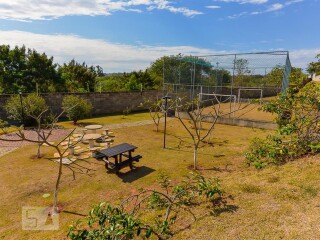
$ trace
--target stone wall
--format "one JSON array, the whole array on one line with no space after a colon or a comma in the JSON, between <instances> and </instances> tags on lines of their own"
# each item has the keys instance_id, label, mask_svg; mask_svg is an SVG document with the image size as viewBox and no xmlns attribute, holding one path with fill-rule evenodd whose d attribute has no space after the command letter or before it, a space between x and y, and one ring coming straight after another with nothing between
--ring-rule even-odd
<instances>
[{"instance_id":1,"label":"stone wall","mask_svg":"<svg viewBox=\"0 0 320 240\"><path fill-rule=\"evenodd\" d=\"M53 112L53 113L57 113L61 112L61 106L63 97L71 94L79 96L88 100L92 103L93 107L92 115L96 115L114 113L122 113L124 109L128 107L133 110L143 110L138 106L147 99L156 100L160 98L164 95L163 91L157 90L151 90L153 91L133 92L113 92L91 93L61 93L39 94L46 100L47 104ZM10 94L0 94L0 117L6 119L6 113L3 108L3 107L6 102L11 96Z\"/></svg>"}]
</instances>

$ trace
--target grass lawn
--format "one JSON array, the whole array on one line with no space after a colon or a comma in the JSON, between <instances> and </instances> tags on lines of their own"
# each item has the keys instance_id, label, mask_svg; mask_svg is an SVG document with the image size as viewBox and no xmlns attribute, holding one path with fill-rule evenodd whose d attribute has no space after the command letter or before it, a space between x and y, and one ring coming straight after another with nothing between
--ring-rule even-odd
<instances>
[{"instance_id":1,"label":"grass lawn","mask_svg":"<svg viewBox=\"0 0 320 240\"><path fill-rule=\"evenodd\" d=\"M318 239L320 235L319 224L320 220L318 194L320 187L320 162L317 156L301 159L283 166L272 166L260 171L247 167L244 163L243 151L254 137L264 137L270 132L265 130L223 125L216 125L212 136L213 146L205 145L199 150L198 165L202 174L208 177L219 177L222 181L222 187L229 199L227 208L223 209L219 212L213 212L204 206L193 210L197 218L197 222L181 223L177 222L177 227L187 227L183 230L175 229L177 233L173 239ZM103 163L90 158L89 163L79 161L77 162L95 169L94 176L80 175L73 181L71 171L65 168L59 195L59 203L63 210L60 216L60 229L56 231L22 231L21 226L21 210L23 206L49 206L53 201L52 192L54 188L58 165L45 159L33 159L29 157L36 152L36 146L26 146L0 158L1 169L0 174L0 202L0 239L65 239L69 226L77 219L82 218L79 214L87 214L92 204L102 201L117 203L123 198L135 192L140 188L153 188L157 186L156 180L160 172L165 172L174 180L178 180L188 173L193 162L192 146L186 132L177 119L168 122L167 149L162 149L163 134L154 132L152 125L115 129L115 144L126 142L138 146L136 153L143 156L135 170L123 169L119 176L106 173ZM90 122L107 124L112 121L105 117L106 123L90 119ZM54 153L49 149L42 148L48 157ZM41 196L46 193L52 193L48 199Z\"/></svg>"},{"instance_id":2,"label":"grass lawn","mask_svg":"<svg viewBox=\"0 0 320 240\"><path fill-rule=\"evenodd\" d=\"M242 104L236 103L235 105L231 104L231 111L230 108L230 103L221 103L220 106L220 114L227 114L231 112L235 111L234 115L232 112L231 117L243 119L248 119L257 120L268 121L272 122L275 119L276 115L269 113L261 111L258 109L262 106L259 104L254 104L240 103ZM207 107L203 113L212 112L212 107ZM225 115L226 118L230 115ZM216 108L218 108L218 105L216 105Z\"/></svg>"},{"instance_id":3,"label":"grass lawn","mask_svg":"<svg viewBox=\"0 0 320 240\"><path fill-rule=\"evenodd\" d=\"M93 124L99 124L106 125L118 123L124 123L141 121L145 120L149 120L151 119L149 113L150 112L134 112L136 113L131 113L127 116L116 114L109 115L97 117L92 118L78 121L79 126L83 126ZM57 124L59 125L66 128L74 128L73 122L71 121L62 121Z\"/></svg>"}]
</instances>

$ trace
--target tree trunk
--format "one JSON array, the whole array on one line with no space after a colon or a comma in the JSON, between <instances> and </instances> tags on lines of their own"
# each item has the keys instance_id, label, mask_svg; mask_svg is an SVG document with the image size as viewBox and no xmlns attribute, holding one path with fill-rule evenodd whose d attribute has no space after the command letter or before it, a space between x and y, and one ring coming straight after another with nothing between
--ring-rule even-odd
<instances>
[{"instance_id":1,"label":"tree trunk","mask_svg":"<svg viewBox=\"0 0 320 240\"><path fill-rule=\"evenodd\" d=\"M37 120L38 127L37 131L38 145L37 154L37 158L40 159L41 157L41 153L40 149L41 147L41 143L40 143L41 141L40 136L41 132L40 134L41 126L41 122L38 118Z\"/></svg>"},{"instance_id":2,"label":"tree trunk","mask_svg":"<svg viewBox=\"0 0 320 240\"><path fill-rule=\"evenodd\" d=\"M62 173L62 157L63 157L59 151L58 151L60 155L60 159L59 166L58 176L56 182L54 194L54 200L53 211L53 215L57 213L58 213L57 202L58 202L57 197L58 197L58 193L60 182L61 177Z\"/></svg>"},{"instance_id":3,"label":"tree trunk","mask_svg":"<svg viewBox=\"0 0 320 240\"><path fill-rule=\"evenodd\" d=\"M40 159L41 158L41 154L40 147L41 149L41 145L39 142L37 152L37 158Z\"/></svg>"},{"instance_id":4,"label":"tree trunk","mask_svg":"<svg viewBox=\"0 0 320 240\"><path fill-rule=\"evenodd\" d=\"M195 146L194 149L194 168L196 171L197 167L197 150L198 146Z\"/></svg>"}]
</instances>

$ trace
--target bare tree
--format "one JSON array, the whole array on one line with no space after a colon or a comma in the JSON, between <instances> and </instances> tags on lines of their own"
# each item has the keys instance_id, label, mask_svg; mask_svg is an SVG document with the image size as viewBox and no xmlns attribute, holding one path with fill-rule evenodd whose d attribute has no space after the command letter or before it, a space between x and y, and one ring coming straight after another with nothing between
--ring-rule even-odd
<instances>
[{"instance_id":1,"label":"bare tree","mask_svg":"<svg viewBox=\"0 0 320 240\"><path fill-rule=\"evenodd\" d=\"M59 212L59 210L57 206L58 202L58 193L60 185L62 173L63 173L63 167L68 168L72 172L74 180L77 173L82 174L86 174L90 175L93 169L87 167L77 163L73 163L69 165L63 164L64 155L68 150L69 147L73 147L81 141L81 137L74 143L71 142L71 137L75 130L75 129L71 130L66 136L64 136L62 140L56 144L49 141L50 136L52 136L54 130L59 118L64 114L64 111L54 117L52 121L46 129L41 128L41 120L44 114L48 110L42 112L37 116L31 116L38 122L38 126L35 130L37 135L37 139L30 137L26 136L24 131L23 126L17 129L16 135L17 139L12 139L0 138L0 141L8 141L10 142L25 141L33 143L38 144L38 153L40 153L40 146L45 145L52 148L56 150L58 154L59 164L57 178L55 184L54 193L54 197L53 210L52 214L55 214ZM61 143L68 140L67 149L61 149ZM54 159L50 159L48 160L54 161Z\"/></svg>"},{"instance_id":2,"label":"bare tree","mask_svg":"<svg viewBox=\"0 0 320 240\"><path fill-rule=\"evenodd\" d=\"M153 102L152 101L148 99L143 104L142 102L142 106L148 108L149 112L150 115L156 127L156 132L160 131L159 130L160 121L163 116L164 116L164 112L162 106L162 102L161 100L157 100Z\"/></svg>"},{"instance_id":3,"label":"bare tree","mask_svg":"<svg viewBox=\"0 0 320 240\"><path fill-rule=\"evenodd\" d=\"M197 169L197 154L199 147L200 143L210 136L216 124L219 117L223 117L231 114L242 109L246 108L249 104L243 106L239 105L236 109L223 113L221 109L221 105L216 96L215 95L211 105L206 107L203 101L195 97L192 102L187 102L180 98L176 98L176 107L177 117L189 134L193 142L194 154L194 169ZM191 128L184 120L186 117L191 120ZM203 122L207 122L209 125L208 129L202 128ZM184 112L188 116L182 116Z\"/></svg>"}]
</instances>

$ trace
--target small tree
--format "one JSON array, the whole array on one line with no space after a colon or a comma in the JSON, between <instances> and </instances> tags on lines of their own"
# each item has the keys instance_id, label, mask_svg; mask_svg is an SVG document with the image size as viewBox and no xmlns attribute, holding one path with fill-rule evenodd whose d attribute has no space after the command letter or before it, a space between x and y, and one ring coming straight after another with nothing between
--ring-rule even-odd
<instances>
[{"instance_id":1,"label":"small tree","mask_svg":"<svg viewBox=\"0 0 320 240\"><path fill-rule=\"evenodd\" d=\"M28 125L33 124L34 124L34 118L31 117L31 115L36 116L40 115L42 112L47 110L48 108L44 99L40 96L35 93L31 93L25 97L22 97L22 103L19 95L14 95L9 98L4 107L4 108L7 113L9 118L14 120L18 120L18 121Z\"/></svg>"},{"instance_id":2,"label":"small tree","mask_svg":"<svg viewBox=\"0 0 320 240\"><path fill-rule=\"evenodd\" d=\"M239 105L238 108L228 112L222 112L221 109L220 100L219 102L216 96L212 101L210 106L206 107L205 103L196 97L192 102L187 102L180 98L177 98L176 103L176 107L177 117L189 134L193 142L194 152L194 169L198 168L197 167L197 153L200 143L205 141L205 139L209 137L212 132L217 121L219 117L222 117L243 109L250 105L248 104L243 106ZM191 122L192 126L187 125L181 113L185 113ZM208 122L209 125L208 129L202 128L203 122Z\"/></svg>"},{"instance_id":3,"label":"small tree","mask_svg":"<svg viewBox=\"0 0 320 240\"><path fill-rule=\"evenodd\" d=\"M162 101L160 100L152 101L148 99L149 100L145 100L144 103L141 104L142 107L146 107L149 111L149 113L156 127L156 132L160 131L159 130L160 121L161 119L164 115L164 111L162 105Z\"/></svg>"},{"instance_id":4,"label":"small tree","mask_svg":"<svg viewBox=\"0 0 320 240\"><path fill-rule=\"evenodd\" d=\"M68 237L75 240L86 239L136 239L137 237L148 238L153 234L159 239L166 239L173 235L171 227L176 223L177 219L184 222L188 219L179 219L178 215L183 211L190 213L195 221L195 216L190 209L198 205L210 202L214 208L219 208L226 204L220 185L219 179L207 179L197 173L193 173L185 179L176 185L172 185L168 177L164 174L160 175L160 184L161 190L153 190L143 189L138 193L131 196L123 200L119 206L113 206L107 203L101 203L95 206L89 213L87 221L78 220L69 230ZM158 215L153 222L150 217L145 218L148 222L143 221L139 216L152 212L152 210Z\"/></svg>"},{"instance_id":5,"label":"small tree","mask_svg":"<svg viewBox=\"0 0 320 240\"><path fill-rule=\"evenodd\" d=\"M11 119L18 120L28 125L36 125L36 132L40 132L42 125L42 121L44 114L48 111L48 107L44 99L40 96L35 93L32 93L23 98L22 99L22 104L19 96L13 96L6 102L5 109ZM40 153L41 144L38 144L37 155L38 158L41 158L41 151ZM40 140L38 134L38 142Z\"/></svg>"},{"instance_id":6,"label":"small tree","mask_svg":"<svg viewBox=\"0 0 320 240\"><path fill-rule=\"evenodd\" d=\"M309 74L315 74L320 75L320 53L316 55L317 60L318 58L317 62L312 62L308 64L308 66L307 70Z\"/></svg>"},{"instance_id":7,"label":"small tree","mask_svg":"<svg viewBox=\"0 0 320 240\"><path fill-rule=\"evenodd\" d=\"M62 107L66 114L69 120L72 120L74 125L77 125L77 121L85 118L89 116L90 116L92 108L92 104L87 100L77 96L73 95L69 95L63 98Z\"/></svg>"},{"instance_id":8,"label":"small tree","mask_svg":"<svg viewBox=\"0 0 320 240\"><path fill-rule=\"evenodd\" d=\"M0 128L1 130L5 135L8 131L8 122L1 119L0 120Z\"/></svg>"},{"instance_id":9,"label":"small tree","mask_svg":"<svg viewBox=\"0 0 320 240\"><path fill-rule=\"evenodd\" d=\"M62 172L63 166L67 167L73 173L73 177L75 180L75 174L77 173L90 175L90 172L94 170L82 165L75 163L72 165L63 165L63 157L66 152L69 148L62 150L61 143L68 140L68 147L73 147L81 141L81 137L76 143L72 143L70 138L73 133L76 130L74 129L71 131L59 142L55 144L49 141L50 136L53 134L53 131L58 120L64 113L63 111L58 115L54 116L52 121L49 125L47 129L37 128L35 131L38 137L36 140L25 135L23 127L18 128L16 134L17 139L12 139L0 138L1 141L17 142L18 141L25 141L38 144L38 145L46 145L56 150L59 156L59 164L57 178L55 184L54 192L53 215L59 212L57 207L58 203L58 194L62 175L63 171ZM37 122L41 122L42 119L46 111L42 111L38 116L34 116Z\"/></svg>"}]
</instances>

